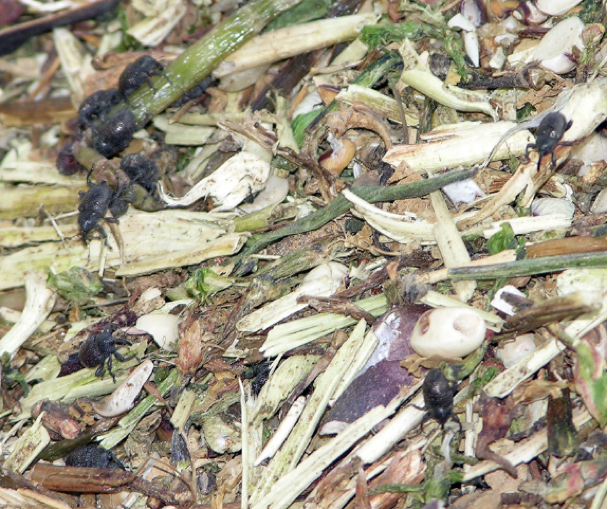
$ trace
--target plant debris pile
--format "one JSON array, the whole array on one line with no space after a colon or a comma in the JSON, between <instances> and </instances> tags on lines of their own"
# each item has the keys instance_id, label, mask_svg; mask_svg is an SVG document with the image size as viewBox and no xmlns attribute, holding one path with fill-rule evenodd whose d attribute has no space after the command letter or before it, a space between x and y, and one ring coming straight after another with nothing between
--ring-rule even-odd
<instances>
[{"instance_id":1,"label":"plant debris pile","mask_svg":"<svg viewBox=\"0 0 608 509\"><path fill-rule=\"evenodd\" d=\"M142 1L97 0L89 3L1 0L0 5L0 427L0 506L9 507L388 508L605 507L607 486L606 4L596 0L409 0L381 2L357 0Z\"/></svg>"}]
</instances>

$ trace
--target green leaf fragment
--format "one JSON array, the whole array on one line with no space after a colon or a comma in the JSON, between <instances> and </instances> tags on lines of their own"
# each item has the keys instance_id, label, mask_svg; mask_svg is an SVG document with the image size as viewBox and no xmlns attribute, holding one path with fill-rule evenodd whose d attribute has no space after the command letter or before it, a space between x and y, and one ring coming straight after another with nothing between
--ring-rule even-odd
<instances>
[{"instance_id":1,"label":"green leaf fragment","mask_svg":"<svg viewBox=\"0 0 608 509\"><path fill-rule=\"evenodd\" d=\"M77 305L82 304L94 296L98 295L103 289L103 285L98 275L94 274L83 268L79 267L73 267L68 270L58 273L50 273L48 280L48 284L50 288L58 292L59 295L66 300Z\"/></svg>"},{"instance_id":2,"label":"green leaf fragment","mask_svg":"<svg viewBox=\"0 0 608 509\"><path fill-rule=\"evenodd\" d=\"M361 31L360 38L368 47L373 48L379 46L385 46L394 42L400 42L406 38L417 40L425 36L433 28L415 21L406 21L399 23L390 22L387 18L381 22L377 24L363 27Z\"/></svg>"},{"instance_id":3,"label":"green leaf fragment","mask_svg":"<svg viewBox=\"0 0 608 509\"><path fill-rule=\"evenodd\" d=\"M488 252L491 256L505 250L517 248L514 231L509 222L500 224L500 230L496 233L488 240L487 245Z\"/></svg>"},{"instance_id":4,"label":"green leaf fragment","mask_svg":"<svg viewBox=\"0 0 608 509\"><path fill-rule=\"evenodd\" d=\"M318 115L320 111L320 107L307 113L301 114L296 116L292 121L291 125L295 140L297 144L301 147L304 137L306 133L306 129L311 123Z\"/></svg>"},{"instance_id":5,"label":"green leaf fragment","mask_svg":"<svg viewBox=\"0 0 608 509\"><path fill-rule=\"evenodd\" d=\"M210 269L206 268L202 268L194 272L185 285L187 292L202 302L206 302L207 298L229 287L234 283L234 279L220 276Z\"/></svg>"},{"instance_id":6,"label":"green leaf fragment","mask_svg":"<svg viewBox=\"0 0 608 509\"><path fill-rule=\"evenodd\" d=\"M576 346L577 356L577 360L575 368L575 382L576 390L582 398L589 412L598 422L602 428L606 426L608 409L607 398L607 373L606 364L596 349L590 346L588 342L582 340Z\"/></svg>"}]
</instances>

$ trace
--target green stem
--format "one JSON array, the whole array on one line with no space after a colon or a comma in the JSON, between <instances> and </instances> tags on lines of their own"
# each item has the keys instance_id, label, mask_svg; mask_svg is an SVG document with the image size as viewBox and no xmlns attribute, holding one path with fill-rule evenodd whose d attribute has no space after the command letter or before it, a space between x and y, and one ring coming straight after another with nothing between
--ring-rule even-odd
<instances>
[{"instance_id":1,"label":"green stem","mask_svg":"<svg viewBox=\"0 0 608 509\"><path fill-rule=\"evenodd\" d=\"M487 279L508 278L556 272L576 268L605 268L607 263L607 252L593 252L535 258L500 264L491 265L483 267L472 267L448 269L448 277L453 280L474 279L482 280Z\"/></svg>"},{"instance_id":2,"label":"green stem","mask_svg":"<svg viewBox=\"0 0 608 509\"><path fill-rule=\"evenodd\" d=\"M300 234L316 230L335 218L347 212L352 205L343 195L339 195L327 206L278 230L251 237L247 242L242 253L243 257L256 253L270 244L287 236ZM371 203L398 200L426 195L451 183L471 178L475 174L474 170L462 170L464 171L450 173L438 177L400 186L352 187L350 190L359 197Z\"/></svg>"},{"instance_id":3,"label":"green stem","mask_svg":"<svg viewBox=\"0 0 608 509\"><path fill-rule=\"evenodd\" d=\"M263 29L266 24L281 12L299 3L302 0L253 0L216 26L165 68L164 75L153 81L155 91L145 84L128 99L134 106L132 110L137 122L143 125L149 117L162 111L208 75L222 59L240 47L243 43ZM123 105L119 105L112 113L116 113Z\"/></svg>"}]
</instances>

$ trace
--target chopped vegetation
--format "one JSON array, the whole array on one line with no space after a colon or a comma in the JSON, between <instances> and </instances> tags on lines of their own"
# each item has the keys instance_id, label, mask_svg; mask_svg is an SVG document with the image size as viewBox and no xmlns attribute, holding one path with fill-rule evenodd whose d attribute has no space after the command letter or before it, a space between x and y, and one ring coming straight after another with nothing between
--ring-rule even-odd
<instances>
[{"instance_id":1,"label":"chopped vegetation","mask_svg":"<svg viewBox=\"0 0 608 509\"><path fill-rule=\"evenodd\" d=\"M252 0L248 2L181 0L99 0L88 3L0 1L0 432L0 507L354 508L606 507L607 411L606 3L590 0L472 1Z\"/></svg>"}]
</instances>

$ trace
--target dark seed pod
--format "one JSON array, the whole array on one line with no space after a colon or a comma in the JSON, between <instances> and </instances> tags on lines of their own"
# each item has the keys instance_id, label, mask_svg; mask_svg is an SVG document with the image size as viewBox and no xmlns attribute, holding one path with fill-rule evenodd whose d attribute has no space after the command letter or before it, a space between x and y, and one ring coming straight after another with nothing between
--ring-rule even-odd
<instances>
[{"instance_id":1,"label":"dark seed pod","mask_svg":"<svg viewBox=\"0 0 608 509\"><path fill-rule=\"evenodd\" d=\"M123 469L125 468L112 452L93 444L89 444L77 448L68 454L65 458L66 465L72 467L97 468L119 468Z\"/></svg>"},{"instance_id":2,"label":"dark seed pod","mask_svg":"<svg viewBox=\"0 0 608 509\"><path fill-rule=\"evenodd\" d=\"M122 109L115 116L105 123L102 126L98 131L93 143L93 148L106 158L111 157L128 147L137 128L137 126L134 115L130 110Z\"/></svg>"},{"instance_id":3,"label":"dark seed pod","mask_svg":"<svg viewBox=\"0 0 608 509\"><path fill-rule=\"evenodd\" d=\"M459 422L458 418L453 411L453 406L455 390L455 386L450 383L440 369L433 369L428 372L423 383L422 389L425 405L427 411L423 419L433 418L439 422L442 426L447 422L450 417Z\"/></svg>"},{"instance_id":4,"label":"dark seed pod","mask_svg":"<svg viewBox=\"0 0 608 509\"><path fill-rule=\"evenodd\" d=\"M174 430L172 438L171 455L171 462L177 470L181 472L190 466L191 462L190 456L186 441L182 434L178 430Z\"/></svg>"}]
</instances>

